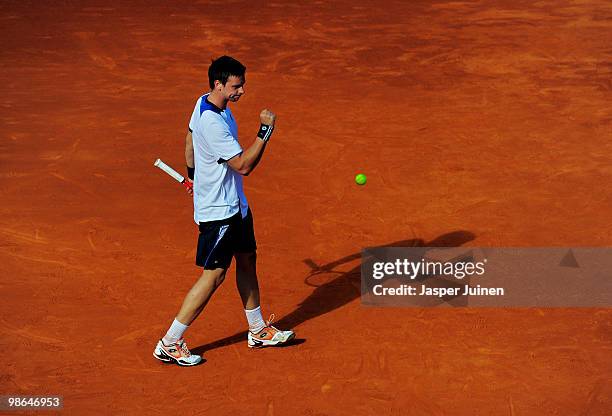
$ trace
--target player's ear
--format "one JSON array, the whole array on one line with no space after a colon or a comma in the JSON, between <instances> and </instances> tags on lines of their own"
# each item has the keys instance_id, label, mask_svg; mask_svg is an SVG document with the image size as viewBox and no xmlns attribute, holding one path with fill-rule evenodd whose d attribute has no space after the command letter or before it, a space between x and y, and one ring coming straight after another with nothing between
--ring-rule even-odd
<instances>
[{"instance_id":1,"label":"player's ear","mask_svg":"<svg viewBox=\"0 0 612 416\"><path fill-rule=\"evenodd\" d=\"M215 80L214 82L215 84L215 88L217 91L221 91L223 89L223 85L219 80Z\"/></svg>"}]
</instances>

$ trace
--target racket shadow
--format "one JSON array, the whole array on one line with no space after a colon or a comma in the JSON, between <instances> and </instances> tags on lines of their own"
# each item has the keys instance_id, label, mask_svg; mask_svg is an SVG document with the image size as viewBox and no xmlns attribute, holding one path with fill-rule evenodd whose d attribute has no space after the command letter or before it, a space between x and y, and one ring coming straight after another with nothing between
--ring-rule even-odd
<instances>
[{"instance_id":1,"label":"racket shadow","mask_svg":"<svg viewBox=\"0 0 612 416\"><path fill-rule=\"evenodd\" d=\"M282 329L294 328L305 322L337 309L360 297L361 271L361 264L346 272L333 272L335 268L343 264L361 258L361 251L344 257L324 265L318 267L309 258L303 261L311 266L314 272L305 278L305 284L316 287L312 293L303 300L294 311L275 322L275 326ZM444 234L430 241L426 241L418 238L393 242L379 247L421 247L425 248L432 247L459 247L473 240L476 236L468 231L459 230ZM207 351L241 342L246 342L247 332L242 331L235 334L192 349L195 354L201 354ZM336 273L337 277L319 285L314 285L309 281L313 274L322 274L324 273ZM286 347L303 343L305 339L296 338Z\"/></svg>"}]
</instances>

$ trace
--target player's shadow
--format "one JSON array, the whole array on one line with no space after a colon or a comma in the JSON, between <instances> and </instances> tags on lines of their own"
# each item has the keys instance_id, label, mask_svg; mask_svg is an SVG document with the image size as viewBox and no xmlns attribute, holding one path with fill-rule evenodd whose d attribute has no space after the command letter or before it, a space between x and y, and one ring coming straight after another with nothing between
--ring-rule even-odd
<instances>
[{"instance_id":1,"label":"player's shadow","mask_svg":"<svg viewBox=\"0 0 612 416\"><path fill-rule=\"evenodd\" d=\"M335 268L341 265L361 258L361 252L347 256L324 265L318 266L309 259L303 261L313 269L310 275L306 277L305 283L316 287L311 294L302 301L295 310L273 324L282 329L294 328L307 321L339 308L360 297L361 291L360 287L361 281L361 264L346 272L335 272ZM424 253L428 247L459 247L474 239L475 235L468 231L454 231L440 236L430 241L425 241L421 239L413 239L398 241L379 247L422 247ZM213 349L241 342L246 342L247 331L244 331L192 349L193 353L200 354ZM338 275L319 285L313 277L320 276L328 276L332 274ZM304 339L296 338L288 346L303 343Z\"/></svg>"}]
</instances>

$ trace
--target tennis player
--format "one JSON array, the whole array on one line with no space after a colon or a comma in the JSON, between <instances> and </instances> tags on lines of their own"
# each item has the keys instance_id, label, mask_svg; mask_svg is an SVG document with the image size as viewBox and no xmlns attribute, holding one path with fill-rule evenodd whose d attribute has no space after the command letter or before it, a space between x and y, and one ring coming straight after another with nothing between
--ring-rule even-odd
<instances>
[{"instance_id":1,"label":"tennis player","mask_svg":"<svg viewBox=\"0 0 612 416\"><path fill-rule=\"evenodd\" d=\"M238 290L243 304L249 329L247 339L248 347L255 348L284 344L294 338L294 332L280 330L271 325L274 315L264 322L260 306L260 297L256 269L256 243L253 224L253 217L243 190L242 176L249 175L259 163L274 129L276 115L267 109L260 113L261 125L254 142L244 151L238 140L237 124L227 103L237 102L244 93L246 67L230 56L222 56L212 62L208 70L209 84L211 91L197 100L189 125L185 149L188 176L193 182L194 219L200 230L197 246L196 264L203 268L202 275L187 294L179 311L167 332L158 342L153 354L159 360L184 366L198 365L202 360L201 356L190 353L183 336L188 327L200 314L215 291L223 282L233 257L236 259L236 278Z\"/></svg>"}]
</instances>

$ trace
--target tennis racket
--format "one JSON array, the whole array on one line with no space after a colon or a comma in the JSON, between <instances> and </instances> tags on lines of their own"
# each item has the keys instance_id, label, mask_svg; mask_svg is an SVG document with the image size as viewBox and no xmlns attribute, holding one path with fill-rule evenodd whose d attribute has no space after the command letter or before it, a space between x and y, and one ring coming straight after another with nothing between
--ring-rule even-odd
<instances>
[{"instance_id":1,"label":"tennis racket","mask_svg":"<svg viewBox=\"0 0 612 416\"><path fill-rule=\"evenodd\" d=\"M154 162L154 166L157 167L166 173L180 183L191 193L193 192L193 184L180 174L171 167L164 163L161 159L158 159Z\"/></svg>"}]
</instances>

